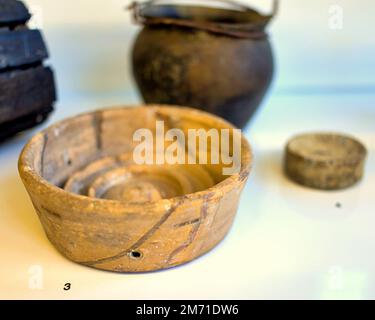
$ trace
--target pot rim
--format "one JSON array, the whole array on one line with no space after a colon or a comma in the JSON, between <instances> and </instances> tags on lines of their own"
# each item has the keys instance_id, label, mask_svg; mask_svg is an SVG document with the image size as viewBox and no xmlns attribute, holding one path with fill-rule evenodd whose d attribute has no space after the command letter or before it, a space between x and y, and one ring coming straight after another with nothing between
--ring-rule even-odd
<instances>
[{"instance_id":1,"label":"pot rim","mask_svg":"<svg viewBox=\"0 0 375 320\"><path fill-rule=\"evenodd\" d=\"M136 108L152 108L156 110L168 110L195 114L202 119L210 119L222 127L236 129L233 125L223 119L204 111L199 110L187 107L151 104L149 105L136 105L111 107L83 113L65 119L57 122L38 133L30 139L24 147L19 157L18 166L19 173L24 184L28 192L32 194L47 194L51 197L55 197L56 201L64 204L69 203L69 205L81 208L81 211L92 213L102 216L113 216L120 215L128 211L135 211L140 210L145 211L159 207L163 202L165 207L187 201L193 201L207 197L221 197L225 190L233 188L233 186L247 179L251 171L253 160L253 156L251 147L245 136L241 132L241 168L240 172L227 177L224 180L205 190L185 195L150 202L143 204L131 204L117 200L100 199L72 193L65 190L55 185L39 175L30 163L35 158L29 156L33 151L33 147L40 139L44 139L46 133L50 130L58 127L72 120L99 112L107 112L119 110L126 110ZM32 185L34 190L29 190Z\"/></svg>"},{"instance_id":2,"label":"pot rim","mask_svg":"<svg viewBox=\"0 0 375 320\"><path fill-rule=\"evenodd\" d=\"M128 7L133 13L133 20L138 24L154 26L158 25L175 26L203 30L210 32L239 38L260 39L268 37L264 29L267 25L277 13L278 9L278 0L273 0L273 8L270 15L264 15L249 7L229 0L219 0L234 7L230 9L200 5L168 4L161 4L156 0L151 0L146 2L134 2Z\"/></svg>"}]
</instances>

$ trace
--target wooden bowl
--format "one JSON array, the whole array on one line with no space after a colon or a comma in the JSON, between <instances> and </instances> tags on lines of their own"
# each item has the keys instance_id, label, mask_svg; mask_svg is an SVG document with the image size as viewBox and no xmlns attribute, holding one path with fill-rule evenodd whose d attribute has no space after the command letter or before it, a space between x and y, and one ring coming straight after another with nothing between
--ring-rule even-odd
<instances>
[{"instance_id":1,"label":"wooden bowl","mask_svg":"<svg viewBox=\"0 0 375 320\"><path fill-rule=\"evenodd\" d=\"M139 128L148 128L156 139L155 122L163 120L168 128L178 128L185 133L190 129L228 129L233 134L233 127L226 121L204 112L187 108L152 106L148 107L127 107L107 109L77 116L55 124L33 137L21 153L19 161L19 172L48 238L59 251L70 260L95 268L120 272L142 272L172 267L194 259L210 250L222 240L230 228L237 209L241 192L248 178L252 161L251 149L245 138L240 136L241 152L239 172L228 176L222 174L225 164L221 161L217 164L209 160L205 165L181 164L159 164L141 165L135 163L132 154L139 142L134 142L133 135ZM213 153L217 145L211 145L207 153ZM165 141L166 145L173 143Z\"/></svg>"}]
</instances>

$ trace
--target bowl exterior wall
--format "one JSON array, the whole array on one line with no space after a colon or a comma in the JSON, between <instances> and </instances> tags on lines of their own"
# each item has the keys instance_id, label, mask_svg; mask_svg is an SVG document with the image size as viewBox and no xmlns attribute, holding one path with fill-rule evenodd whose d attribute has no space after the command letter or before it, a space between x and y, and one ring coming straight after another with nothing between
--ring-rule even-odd
<instances>
[{"instance_id":1,"label":"bowl exterior wall","mask_svg":"<svg viewBox=\"0 0 375 320\"><path fill-rule=\"evenodd\" d=\"M25 175L23 179L33 204L49 240L64 256L75 262L100 269L121 272L144 272L167 268L188 262L207 252L215 246L225 237L231 226L236 213L241 193L248 177L242 177L234 184L227 186L218 192L207 193L203 198L191 199L183 197L172 201L166 200L158 206L145 207L143 212L130 212L126 210L116 209L118 214L108 215L108 219L104 219L97 208L77 206L75 202L70 202L68 198L59 200L56 194L46 192L28 184L28 180Z\"/></svg>"}]
</instances>

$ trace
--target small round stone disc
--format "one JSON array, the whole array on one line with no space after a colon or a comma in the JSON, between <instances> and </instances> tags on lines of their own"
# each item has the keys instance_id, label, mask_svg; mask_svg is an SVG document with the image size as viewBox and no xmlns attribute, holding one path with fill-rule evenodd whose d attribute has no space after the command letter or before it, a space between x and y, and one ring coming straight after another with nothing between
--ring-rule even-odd
<instances>
[{"instance_id":1,"label":"small round stone disc","mask_svg":"<svg viewBox=\"0 0 375 320\"><path fill-rule=\"evenodd\" d=\"M355 184L363 177L364 165L367 152L363 144L351 137L339 134L329 133L314 133L300 135L293 138L287 143L284 164L285 172L290 179L302 185L314 188L328 190L335 190L347 188Z\"/></svg>"}]
</instances>

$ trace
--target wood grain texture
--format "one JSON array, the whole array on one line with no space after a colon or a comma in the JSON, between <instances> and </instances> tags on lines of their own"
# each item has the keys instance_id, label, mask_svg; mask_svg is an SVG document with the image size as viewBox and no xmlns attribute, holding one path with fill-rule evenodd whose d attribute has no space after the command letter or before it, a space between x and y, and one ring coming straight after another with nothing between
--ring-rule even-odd
<instances>
[{"instance_id":1,"label":"wood grain texture","mask_svg":"<svg viewBox=\"0 0 375 320\"><path fill-rule=\"evenodd\" d=\"M153 128L157 120L169 118L169 123L184 131L197 128L234 129L229 123L212 115L188 108L177 107L150 106L141 108L119 108L107 109L75 117L50 127L35 136L26 146L20 157L19 164L20 174L40 219L48 238L61 253L69 259L84 265L100 269L121 272L143 272L167 268L188 262L209 251L221 241L230 229L236 213L241 193L249 175L252 161L250 146L243 136L241 142L241 171L228 177L221 174L224 164L215 164L209 163L204 166L214 182L212 186L190 193L185 193L174 196L163 192L161 199L151 200L126 195L127 200L103 198L88 196L77 189L69 189L76 183L95 184L96 176L91 180L92 173L97 172L99 178L104 175L103 168L108 164L110 170L117 164L126 169L134 166L132 154L136 144L133 140L133 133L140 128ZM137 190L145 177L141 176L132 181L131 174L119 184L115 176L111 187L121 187L127 193ZM147 178L153 177L152 187L159 191L163 190L163 186L168 185L167 176L158 172L158 179L146 170ZM186 170L200 165L181 164L180 167L165 165L160 165L161 170L169 170L168 175L182 174ZM66 182L70 187L62 190ZM143 165L137 165L143 170ZM101 143L97 143L98 137ZM121 155L123 160L119 161Z\"/></svg>"},{"instance_id":2,"label":"wood grain texture","mask_svg":"<svg viewBox=\"0 0 375 320\"><path fill-rule=\"evenodd\" d=\"M49 67L37 66L37 67L24 70L16 70L0 73L0 123L7 122L23 116L37 112L37 111L51 106L56 99L53 72Z\"/></svg>"},{"instance_id":3,"label":"wood grain texture","mask_svg":"<svg viewBox=\"0 0 375 320\"><path fill-rule=\"evenodd\" d=\"M33 30L26 29L22 30L6 31L0 33L0 70L8 68L17 67L42 61L48 57L47 50L40 31L38 30Z\"/></svg>"},{"instance_id":4,"label":"wood grain texture","mask_svg":"<svg viewBox=\"0 0 375 320\"><path fill-rule=\"evenodd\" d=\"M24 4L20 1L12 0L0 0L0 25L8 25L23 24L27 22L30 18L31 16Z\"/></svg>"}]
</instances>

